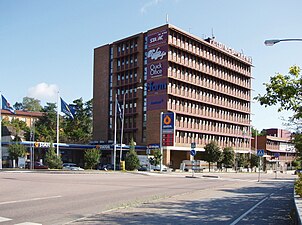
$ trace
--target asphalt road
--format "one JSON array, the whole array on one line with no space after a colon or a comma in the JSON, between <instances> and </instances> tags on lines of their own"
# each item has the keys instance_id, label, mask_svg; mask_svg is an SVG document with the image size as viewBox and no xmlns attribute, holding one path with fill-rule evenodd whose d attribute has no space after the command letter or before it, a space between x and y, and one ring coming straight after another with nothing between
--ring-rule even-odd
<instances>
[{"instance_id":1,"label":"asphalt road","mask_svg":"<svg viewBox=\"0 0 302 225\"><path fill-rule=\"evenodd\" d=\"M276 180L274 174L261 174L261 182L257 182L259 176L255 173L209 174L216 177L202 177L208 174L196 174L196 178L185 178L191 174L155 174L147 175L127 173L48 173L24 173L0 172L0 225L17 224L28 222L27 225L34 224L129 224L251 224L291 224L291 212L294 207L293 202L293 181L296 176L289 174L279 174Z\"/></svg>"}]
</instances>

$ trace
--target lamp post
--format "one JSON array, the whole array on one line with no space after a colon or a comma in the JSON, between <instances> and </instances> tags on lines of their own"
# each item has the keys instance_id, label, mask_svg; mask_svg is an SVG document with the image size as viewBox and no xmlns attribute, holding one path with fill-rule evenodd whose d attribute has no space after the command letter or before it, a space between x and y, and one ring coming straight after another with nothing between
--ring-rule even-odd
<instances>
[{"instance_id":1,"label":"lamp post","mask_svg":"<svg viewBox=\"0 0 302 225\"><path fill-rule=\"evenodd\" d=\"M270 40L265 40L264 43L266 46L272 46L280 42L295 41L302 41L302 39L268 39Z\"/></svg>"}]
</instances>

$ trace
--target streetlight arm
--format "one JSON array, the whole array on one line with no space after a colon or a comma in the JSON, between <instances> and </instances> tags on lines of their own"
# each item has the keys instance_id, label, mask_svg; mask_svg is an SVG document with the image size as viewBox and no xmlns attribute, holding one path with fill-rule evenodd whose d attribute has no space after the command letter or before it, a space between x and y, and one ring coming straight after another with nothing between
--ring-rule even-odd
<instances>
[{"instance_id":1,"label":"streetlight arm","mask_svg":"<svg viewBox=\"0 0 302 225\"><path fill-rule=\"evenodd\" d=\"M273 46L275 44L280 43L278 42L289 41L302 41L302 39L268 39L270 40L265 40L264 44L267 46Z\"/></svg>"}]
</instances>

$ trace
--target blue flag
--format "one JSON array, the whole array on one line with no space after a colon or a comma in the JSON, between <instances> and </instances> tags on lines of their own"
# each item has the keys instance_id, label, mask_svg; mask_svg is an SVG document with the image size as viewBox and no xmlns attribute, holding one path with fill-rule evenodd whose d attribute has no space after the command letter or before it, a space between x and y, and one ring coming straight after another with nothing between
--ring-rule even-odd
<instances>
[{"instance_id":1,"label":"blue flag","mask_svg":"<svg viewBox=\"0 0 302 225\"><path fill-rule=\"evenodd\" d=\"M71 118L74 119L75 110L74 106L70 105L69 105L64 101L62 100L64 99L60 98L61 100L61 111L67 115Z\"/></svg>"},{"instance_id":2,"label":"blue flag","mask_svg":"<svg viewBox=\"0 0 302 225\"><path fill-rule=\"evenodd\" d=\"M121 106L116 98L116 103L117 101L116 105L117 103L117 112L119 115L121 122L123 118L122 117L122 110Z\"/></svg>"},{"instance_id":3,"label":"blue flag","mask_svg":"<svg viewBox=\"0 0 302 225\"><path fill-rule=\"evenodd\" d=\"M14 114L15 114L15 110L5 98L2 94L1 96L2 98L2 108L3 110L7 110Z\"/></svg>"}]
</instances>

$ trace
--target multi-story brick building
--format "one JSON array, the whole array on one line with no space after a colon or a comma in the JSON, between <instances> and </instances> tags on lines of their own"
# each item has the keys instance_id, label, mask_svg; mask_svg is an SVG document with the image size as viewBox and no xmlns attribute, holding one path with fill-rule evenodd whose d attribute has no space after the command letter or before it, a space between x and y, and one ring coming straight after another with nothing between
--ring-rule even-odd
<instances>
[{"instance_id":1,"label":"multi-story brick building","mask_svg":"<svg viewBox=\"0 0 302 225\"><path fill-rule=\"evenodd\" d=\"M266 129L266 135L257 136L257 138L252 139L252 149L259 149L264 150L264 155L265 161L264 159L265 170L267 170L279 168L280 170L284 170L288 168L292 169L292 161L294 161L296 157L296 151L294 145L292 141L293 137L291 132L283 129L271 128L273 129Z\"/></svg>"},{"instance_id":2,"label":"multi-story brick building","mask_svg":"<svg viewBox=\"0 0 302 225\"><path fill-rule=\"evenodd\" d=\"M164 164L177 168L182 160L189 159L191 143L196 143L196 151L203 151L206 144L213 140L217 142L221 148L231 145L238 153L249 153L251 148L250 136L251 71L252 63L250 58L218 42L213 38L202 39L172 25L168 24L114 42L94 49L93 124L93 137L95 141L107 142L113 140L114 126L115 104L116 98L121 105L125 96L125 103L124 134L123 143L128 143L132 136L137 144L145 146L160 143L160 112L173 112L175 120L172 144L163 147L164 159ZM118 123L118 134L121 128Z\"/></svg>"}]
</instances>

